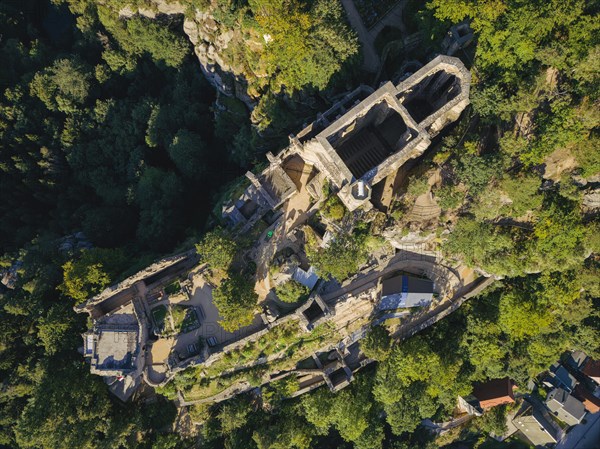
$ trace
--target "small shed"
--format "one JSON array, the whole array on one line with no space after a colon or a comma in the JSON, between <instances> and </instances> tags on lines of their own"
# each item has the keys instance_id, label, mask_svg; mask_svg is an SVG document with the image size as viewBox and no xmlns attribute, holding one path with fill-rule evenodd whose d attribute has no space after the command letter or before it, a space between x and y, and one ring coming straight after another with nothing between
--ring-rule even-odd
<instances>
[{"instance_id":1,"label":"small shed","mask_svg":"<svg viewBox=\"0 0 600 449\"><path fill-rule=\"evenodd\" d=\"M311 290L313 289L319 278L312 266L306 271L299 267L296 267L293 273L292 278L296 281L305 286Z\"/></svg>"},{"instance_id":2,"label":"small shed","mask_svg":"<svg viewBox=\"0 0 600 449\"><path fill-rule=\"evenodd\" d=\"M381 300L378 306L379 310L393 310L401 308L406 308L423 306L427 306L432 302L434 293L433 284L431 280L401 274L382 281L382 291Z\"/></svg>"}]
</instances>

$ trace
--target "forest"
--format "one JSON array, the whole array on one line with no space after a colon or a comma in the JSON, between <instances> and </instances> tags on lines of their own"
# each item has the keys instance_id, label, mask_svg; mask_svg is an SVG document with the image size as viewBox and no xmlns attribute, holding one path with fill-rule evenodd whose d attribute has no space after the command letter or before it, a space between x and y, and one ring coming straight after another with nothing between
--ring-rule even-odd
<instances>
[{"instance_id":1,"label":"forest","mask_svg":"<svg viewBox=\"0 0 600 449\"><path fill-rule=\"evenodd\" d=\"M400 343L391 340L385 327L374 328L360 346L376 363L361 372L349 387L334 394L322 388L296 399L287 399L296 386L283 380L264 387L259 397L246 394L213 406L194 405L188 413L203 424L199 439L173 430L178 409L162 394L147 401L122 403L110 395L102 379L92 375L78 350L86 322L72 307L164 255L198 246L208 251L205 235L219 223L218 208L241 174L264 163L264 152L281 150L288 136L328 107L337 96L373 79L361 70L361 48L338 0L185 0L183 15L122 16L118 0L6 0L0 3L0 184L0 267L14 283L0 286L0 447L13 448L265 449L316 448L396 449L452 447L453 440L436 439L419 425L425 417L442 422L451 412L458 395L469 394L473 382L508 376L521 387L572 348L600 359L600 224L597 211L584 200L600 184L600 0L411 0L407 12L423 36L421 47L396 55L400 62L437 53L449 26L468 19L476 41L460 56L473 75L470 106L458 123L435 143L435 154L424 163L440 166L448 176L434 194L446 217L455 217L452 230L440 245L446 258L460 260L499 279L493 286L427 331ZM233 32L224 60L244 82L246 102L216 90L200 69L192 44L182 30L183 21L193 10L210 11L219 26ZM366 252L365 236L359 234L346 253L336 248L314 257L322 271L335 277L351 275ZM480 449L527 447L513 442L502 444L488 438L487 433L502 430L505 410L473 420L456 439ZM223 309L239 287L233 278L221 291ZM151 1L131 0L130 8L151 7ZM410 181L409 194L420 191L418 176ZM274 45L248 44L269 35ZM213 254L220 264L234 248ZM239 308L230 308L233 318L243 320Z\"/></svg>"}]
</instances>

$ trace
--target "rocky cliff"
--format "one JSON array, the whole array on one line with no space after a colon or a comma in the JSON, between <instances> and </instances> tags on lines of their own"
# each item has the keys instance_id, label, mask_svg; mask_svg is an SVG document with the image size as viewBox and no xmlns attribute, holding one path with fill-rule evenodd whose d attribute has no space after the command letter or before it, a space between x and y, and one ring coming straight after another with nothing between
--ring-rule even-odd
<instances>
[{"instance_id":1,"label":"rocky cliff","mask_svg":"<svg viewBox=\"0 0 600 449\"><path fill-rule=\"evenodd\" d=\"M235 26L233 17L230 17L216 6L209 2L204 12L184 2L168 2L164 0L151 0L144 6L125 5L117 13L122 17L130 17L136 14L155 19L158 15L184 15L183 29L191 42L204 74L211 84L222 94L239 98L251 109L255 106L257 100L267 83L267 73L261 65L261 55L265 38L257 34L251 26Z\"/></svg>"}]
</instances>

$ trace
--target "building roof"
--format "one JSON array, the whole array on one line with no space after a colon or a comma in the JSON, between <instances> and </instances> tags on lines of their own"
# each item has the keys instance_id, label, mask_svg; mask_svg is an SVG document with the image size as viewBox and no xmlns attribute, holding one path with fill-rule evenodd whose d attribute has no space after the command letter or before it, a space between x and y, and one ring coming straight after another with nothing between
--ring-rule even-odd
<instances>
[{"instance_id":1,"label":"building roof","mask_svg":"<svg viewBox=\"0 0 600 449\"><path fill-rule=\"evenodd\" d=\"M545 403L551 412L562 421L570 425L576 425L582 420L585 415L585 409L582 403L562 388L557 388L550 392Z\"/></svg>"},{"instance_id":2,"label":"building roof","mask_svg":"<svg viewBox=\"0 0 600 449\"><path fill-rule=\"evenodd\" d=\"M500 405L514 402L513 387L512 381L508 378L503 378L501 379L496 379L483 383L479 383L475 385L473 394L478 400L480 404L480 407L484 409Z\"/></svg>"},{"instance_id":3,"label":"building roof","mask_svg":"<svg viewBox=\"0 0 600 449\"><path fill-rule=\"evenodd\" d=\"M121 370L126 371L132 369L133 365L133 357L137 351L138 343L137 339L139 331L131 329L108 329L106 330L100 330L97 334L97 338L95 344L95 350L93 354L93 365L96 370Z\"/></svg>"},{"instance_id":4,"label":"building roof","mask_svg":"<svg viewBox=\"0 0 600 449\"><path fill-rule=\"evenodd\" d=\"M600 360L596 360L588 359L587 363L583 366L582 372L596 382L600 384Z\"/></svg>"},{"instance_id":5,"label":"building roof","mask_svg":"<svg viewBox=\"0 0 600 449\"><path fill-rule=\"evenodd\" d=\"M557 387L561 387L570 392L574 389L576 384L577 384L577 380L567 371L565 367L560 364L556 363L551 367L551 371Z\"/></svg>"},{"instance_id":6,"label":"building roof","mask_svg":"<svg viewBox=\"0 0 600 449\"><path fill-rule=\"evenodd\" d=\"M292 278L296 281L305 286L311 290L313 289L319 278L315 271L313 267L311 266L308 271L306 271L297 266L293 273Z\"/></svg>"},{"instance_id":7,"label":"building roof","mask_svg":"<svg viewBox=\"0 0 600 449\"><path fill-rule=\"evenodd\" d=\"M587 358L588 358L584 351L576 350L570 353L567 358L567 363L572 367L575 369L581 369L583 365L584 365Z\"/></svg>"},{"instance_id":8,"label":"building roof","mask_svg":"<svg viewBox=\"0 0 600 449\"><path fill-rule=\"evenodd\" d=\"M280 203L284 201L297 190L295 185L287 173L278 165L271 165L259 175L258 179L262 186L273 199L278 203Z\"/></svg>"},{"instance_id":9,"label":"building roof","mask_svg":"<svg viewBox=\"0 0 600 449\"><path fill-rule=\"evenodd\" d=\"M600 398L596 397L584 387L580 384L576 386L576 387L573 393L574 396L582 402L584 407L588 412L592 414L596 413L600 411Z\"/></svg>"},{"instance_id":10,"label":"building roof","mask_svg":"<svg viewBox=\"0 0 600 449\"><path fill-rule=\"evenodd\" d=\"M135 371L137 366L141 337L140 333L142 329L138 321L134 303L130 302L115 313L105 316L95 321L93 328L83 335L84 341L85 356L90 358L91 372L102 376L120 376Z\"/></svg>"},{"instance_id":11,"label":"building roof","mask_svg":"<svg viewBox=\"0 0 600 449\"><path fill-rule=\"evenodd\" d=\"M422 279L401 274L383 281L382 286L382 297L378 308L381 310L391 310L408 307L426 306L433 300L433 282L428 279Z\"/></svg>"},{"instance_id":12,"label":"building roof","mask_svg":"<svg viewBox=\"0 0 600 449\"><path fill-rule=\"evenodd\" d=\"M530 405L528 405L523 413L518 415L513 419L513 423L518 430L534 445L543 445L557 442L557 431L544 416L542 411Z\"/></svg>"}]
</instances>

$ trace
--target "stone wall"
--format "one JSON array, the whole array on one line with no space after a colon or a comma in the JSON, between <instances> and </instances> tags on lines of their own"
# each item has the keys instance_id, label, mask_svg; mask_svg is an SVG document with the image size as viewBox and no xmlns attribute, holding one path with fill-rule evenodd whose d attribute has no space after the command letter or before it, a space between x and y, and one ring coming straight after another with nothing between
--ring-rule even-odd
<instances>
[{"instance_id":1,"label":"stone wall","mask_svg":"<svg viewBox=\"0 0 600 449\"><path fill-rule=\"evenodd\" d=\"M421 156L431 143L430 136L435 136L450 123L458 119L461 113L469 103L470 73L459 59L446 56L438 56L407 79L396 86L389 82L383 85L365 99L351 108L310 139L292 139L289 150L296 152L299 156L319 169L339 191L338 195L347 208L352 211L360 207L372 208L369 198L358 198L353 194L355 185L359 181L365 182L369 192L372 186L395 172L409 160ZM407 132L399 141L395 153L362 175L360 180L356 179L337 153L331 142L357 130L360 120L384 102L400 115L408 128ZM455 77L461 90L454 98L417 123L402 103L403 96L410 95L412 91L423 80L441 71ZM314 129L320 129L323 125L317 121L301 132L302 137L314 134Z\"/></svg>"},{"instance_id":2,"label":"stone wall","mask_svg":"<svg viewBox=\"0 0 600 449\"><path fill-rule=\"evenodd\" d=\"M124 291L133 287L136 282L141 281L177 263L188 259L191 265L199 260L195 249L162 259L156 262L122 281L107 288L84 303L74 307L74 310L79 313L90 312L95 306L108 299Z\"/></svg>"}]
</instances>

